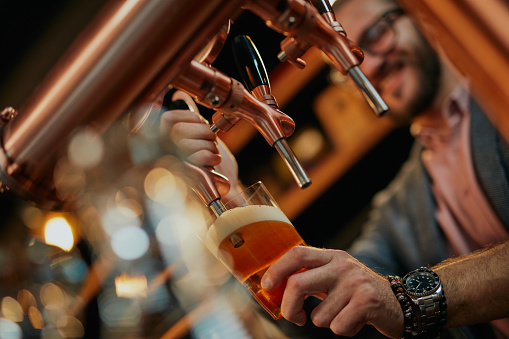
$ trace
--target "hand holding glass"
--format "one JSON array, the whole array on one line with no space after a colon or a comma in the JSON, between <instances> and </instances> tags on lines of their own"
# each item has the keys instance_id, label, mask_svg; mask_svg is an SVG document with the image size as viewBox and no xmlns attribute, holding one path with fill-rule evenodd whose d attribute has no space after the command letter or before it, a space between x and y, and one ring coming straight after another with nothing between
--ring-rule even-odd
<instances>
[{"instance_id":1,"label":"hand holding glass","mask_svg":"<svg viewBox=\"0 0 509 339\"><path fill-rule=\"evenodd\" d=\"M247 287L256 300L271 314L274 319L281 319L281 304L286 282L274 289L267 291L262 289L260 283L263 275L270 265L290 249L297 246L306 244L262 183L257 182L225 204L226 211L215 220L208 230L205 240L205 244L242 284Z\"/></svg>"}]
</instances>

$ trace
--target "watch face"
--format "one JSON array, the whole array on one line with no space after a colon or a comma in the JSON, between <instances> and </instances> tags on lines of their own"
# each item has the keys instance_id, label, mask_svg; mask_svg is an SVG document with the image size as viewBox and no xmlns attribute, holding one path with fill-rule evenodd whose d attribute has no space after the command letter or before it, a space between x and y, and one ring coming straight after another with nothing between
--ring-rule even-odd
<instances>
[{"instance_id":1,"label":"watch face","mask_svg":"<svg viewBox=\"0 0 509 339\"><path fill-rule=\"evenodd\" d=\"M404 289L411 295L420 296L424 296L429 294L437 289L440 283L438 277L431 273L423 271L416 271L407 275L403 280Z\"/></svg>"}]
</instances>

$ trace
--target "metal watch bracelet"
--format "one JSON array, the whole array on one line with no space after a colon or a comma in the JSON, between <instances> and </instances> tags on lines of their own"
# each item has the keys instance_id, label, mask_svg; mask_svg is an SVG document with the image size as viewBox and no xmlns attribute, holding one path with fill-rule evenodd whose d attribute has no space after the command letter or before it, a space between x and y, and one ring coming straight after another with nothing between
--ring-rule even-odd
<instances>
[{"instance_id":1,"label":"metal watch bracelet","mask_svg":"<svg viewBox=\"0 0 509 339\"><path fill-rule=\"evenodd\" d=\"M418 316L420 319L420 332L436 332L440 331L445 323L445 317L446 313L445 308L445 297L442 290L442 286L440 286L438 290L432 295L417 298L413 299L414 303L418 306Z\"/></svg>"}]
</instances>

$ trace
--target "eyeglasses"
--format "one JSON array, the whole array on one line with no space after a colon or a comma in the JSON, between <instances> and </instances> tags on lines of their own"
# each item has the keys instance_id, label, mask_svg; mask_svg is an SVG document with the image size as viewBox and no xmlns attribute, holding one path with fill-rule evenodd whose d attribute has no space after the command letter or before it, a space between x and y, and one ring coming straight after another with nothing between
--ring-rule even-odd
<instances>
[{"instance_id":1,"label":"eyeglasses","mask_svg":"<svg viewBox=\"0 0 509 339\"><path fill-rule=\"evenodd\" d=\"M397 34L394 29L393 24L404 12L402 8L394 8L385 12L363 32L359 40L358 45L366 52L373 55L384 56L391 52L395 47L397 40Z\"/></svg>"}]
</instances>

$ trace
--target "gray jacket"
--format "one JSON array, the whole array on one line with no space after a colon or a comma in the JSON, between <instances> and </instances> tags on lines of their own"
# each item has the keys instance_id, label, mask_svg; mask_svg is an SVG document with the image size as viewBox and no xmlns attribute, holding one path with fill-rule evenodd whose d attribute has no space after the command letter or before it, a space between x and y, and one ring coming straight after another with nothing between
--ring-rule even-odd
<instances>
[{"instance_id":1,"label":"gray jacket","mask_svg":"<svg viewBox=\"0 0 509 339\"><path fill-rule=\"evenodd\" d=\"M349 252L368 266L383 274L395 274L402 275L418 267L435 264L447 258L446 247L444 237L435 217L435 208L430 179L420 159L422 146L416 142L413 148L409 160L405 163L400 172L387 189L377 194L373 201L373 210L361 236L354 242ZM471 149L475 170L482 188L505 226L509 229L509 146L484 114L476 103L471 100Z\"/></svg>"}]
</instances>

